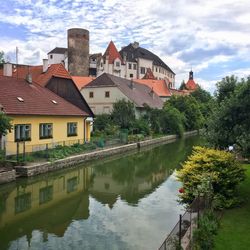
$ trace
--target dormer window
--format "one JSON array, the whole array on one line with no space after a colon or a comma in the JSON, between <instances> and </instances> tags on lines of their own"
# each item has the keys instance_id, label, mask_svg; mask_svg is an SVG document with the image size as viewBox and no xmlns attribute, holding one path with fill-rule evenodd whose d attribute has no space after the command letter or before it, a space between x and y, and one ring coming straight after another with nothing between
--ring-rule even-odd
<instances>
[{"instance_id":1,"label":"dormer window","mask_svg":"<svg viewBox=\"0 0 250 250\"><path fill-rule=\"evenodd\" d=\"M120 67L120 62L118 61L116 61L115 65L117 66L115 67Z\"/></svg>"}]
</instances>

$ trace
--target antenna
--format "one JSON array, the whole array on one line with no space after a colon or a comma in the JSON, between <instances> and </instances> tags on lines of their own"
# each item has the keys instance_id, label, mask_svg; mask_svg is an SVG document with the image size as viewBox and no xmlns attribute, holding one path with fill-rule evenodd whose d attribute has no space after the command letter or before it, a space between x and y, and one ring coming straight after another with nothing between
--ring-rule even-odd
<instances>
[{"instance_id":1,"label":"antenna","mask_svg":"<svg viewBox=\"0 0 250 250\"><path fill-rule=\"evenodd\" d=\"M16 47L16 69L17 75L16 73L18 79L18 47Z\"/></svg>"}]
</instances>

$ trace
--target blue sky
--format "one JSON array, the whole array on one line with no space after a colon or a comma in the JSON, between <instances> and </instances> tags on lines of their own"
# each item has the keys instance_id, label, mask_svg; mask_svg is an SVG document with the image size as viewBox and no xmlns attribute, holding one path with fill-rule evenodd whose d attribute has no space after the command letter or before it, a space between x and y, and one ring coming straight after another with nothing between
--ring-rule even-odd
<instances>
[{"instance_id":1,"label":"blue sky","mask_svg":"<svg viewBox=\"0 0 250 250\"><path fill-rule=\"evenodd\" d=\"M42 59L46 57L46 53L55 47L66 47L67 42L66 36L68 28L76 27L87 28L90 32L90 52L104 52L110 40L114 41L118 49L134 41L138 41L141 46L150 50L162 58L176 74L176 86L180 84L182 80L187 80L189 71L192 66L196 81L208 91L213 92L215 88L215 83L227 75L235 74L239 77L250 76L250 0L212 0L208 1L196 0L90 0L83 1L79 0L0 0L0 50L4 51L8 60L15 62L15 46L19 47L19 62L26 64L42 64Z\"/></svg>"}]
</instances>

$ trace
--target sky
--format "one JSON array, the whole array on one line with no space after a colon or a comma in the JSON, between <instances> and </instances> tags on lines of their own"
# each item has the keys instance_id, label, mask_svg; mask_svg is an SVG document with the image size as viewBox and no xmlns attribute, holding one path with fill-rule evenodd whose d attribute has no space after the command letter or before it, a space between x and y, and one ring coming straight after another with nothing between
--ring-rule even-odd
<instances>
[{"instance_id":1,"label":"sky","mask_svg":"<svg viewBox=\"0 0 250 250\"><path fill-rule=\"evenodd\" d=\"M250 0L140 0L31 0L0 0L0 51L4 51L7 60L15 63L15 47L19 49L18 63L37 65L42 63L42 59L47 57L47 53L55 47L67 47L67 28L84 28L90 31L90 53L104 52L110 40L114 42L118 49L135 41L139 42L140 46L149 50L159 56L176 74L176 86L178 87L183 80L188 81L188 72L193 68L195 81L205 89L213 93L215 89L215 84L225 76L234 74L240 78L250 75Z\"/></svg>"}]
</instances>

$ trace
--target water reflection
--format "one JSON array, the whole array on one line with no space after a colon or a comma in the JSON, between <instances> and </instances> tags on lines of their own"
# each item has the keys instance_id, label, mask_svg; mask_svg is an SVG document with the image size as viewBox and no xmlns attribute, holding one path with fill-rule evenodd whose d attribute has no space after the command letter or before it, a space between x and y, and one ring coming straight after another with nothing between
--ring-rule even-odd
<instances>
[{"instance_id":1,"label":"water reflection","mask_svg":"<svg viewBox=\"0 0 250 250\"><path fill-rule=\"evenodd\" d=\"M159 245L163 236L175 221L175 215L181 209L176 202L176 196L177 184L174 178L167 180L174 170L190 151L192 145L197 144L199 138L192 138L180 141L135 154L128 155L121 158L94 163L68 170L45 175L30 179L20 180L16 183L0 186L0 249L127 249L149 249ZM173 219L169 221L169 225L163 224L161 216L172 215ZM147 239L146 235L155 234L154 238ZM146 222L151 220L154 225L149 227ZM128 225L123 225L124 220Z\"/></svg>"}]
</instances>

